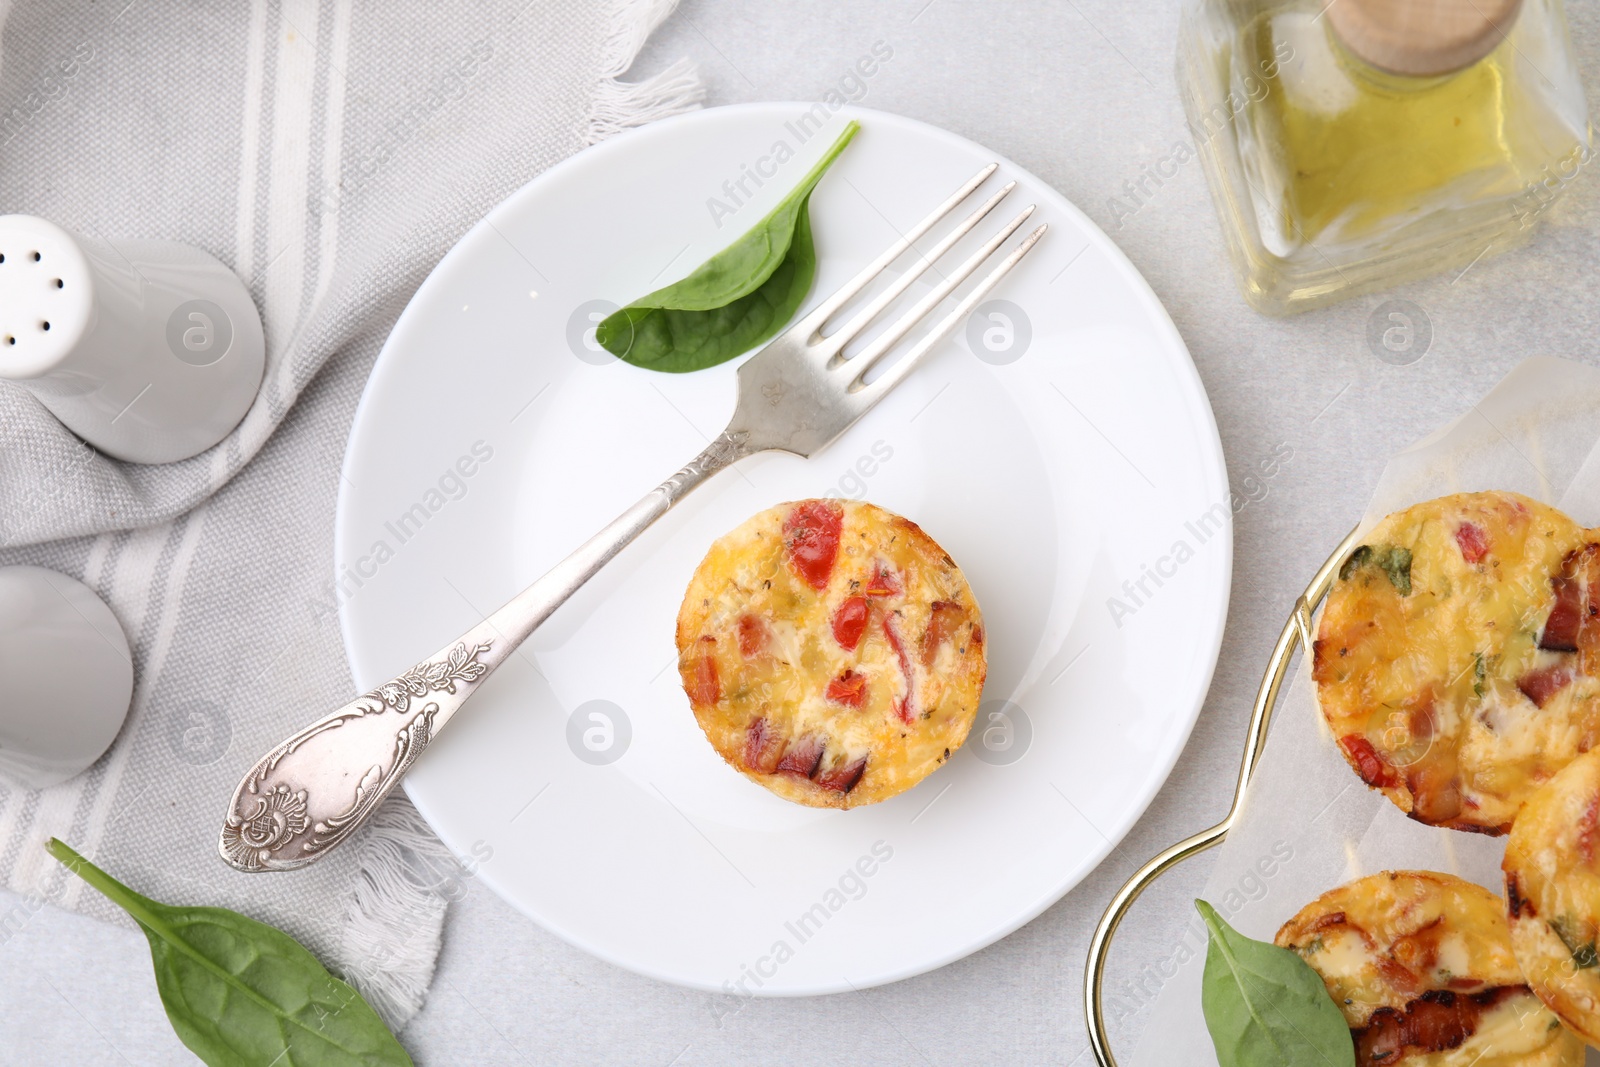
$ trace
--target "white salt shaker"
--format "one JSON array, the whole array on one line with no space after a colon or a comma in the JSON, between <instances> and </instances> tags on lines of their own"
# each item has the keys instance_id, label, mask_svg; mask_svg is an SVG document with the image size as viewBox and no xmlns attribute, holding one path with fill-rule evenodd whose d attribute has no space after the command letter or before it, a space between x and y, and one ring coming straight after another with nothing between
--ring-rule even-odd
<instances>
[{"instance_id":1,"label":"white salt shaker","mask_svg":"<svg viewBox=\"0 0 1600 1067\"><path fill-rule=\"evenodd\" d=\"M25 788L47 788L77 775L93 764L114 740L129 710L135 674L125 633L109 608L90 588L69 576L34 566L0 567L0 677L6 678L6 698L0 705L0 777Z\"/></svg>"},{"instance_id":2,"label":"white salt shaker","mask_svg":"<svg viewBox=\"0 0 1600 1067\"><path fill-rule=\"evenodd\" d=\"M103 240L74 235L47 220L25 215L0 215L0 376L27 388L66 426L104 454L136 463L164 463L191 457L217 444L239 423L259 391L264 365L263 333L258 312L244 285L223 263L197 248L169 241Z\"/></svg>"}]
</instances>

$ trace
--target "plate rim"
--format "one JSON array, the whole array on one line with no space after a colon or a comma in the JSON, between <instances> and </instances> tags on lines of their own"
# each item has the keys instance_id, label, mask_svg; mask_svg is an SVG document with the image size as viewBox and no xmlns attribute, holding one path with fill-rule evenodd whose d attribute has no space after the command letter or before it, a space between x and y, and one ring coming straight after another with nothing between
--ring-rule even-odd
<instances>
[{"instance_id":1,"label":"plate rim","mask_svg":"<svg viewBox=\"0 0 1600 1067\"><path fill-rule=\"evenodd\" d=\"M828 995L886 985L938 970L1009 937L1085 882L1127 838L1171 779L1176 763L1186 750L1214 680L1231 604L1234 554L1234 511L1228 506L1215 587L1200 596L1216 603L1202 647L1204 668L1167 751L1151 762L1159 771L1146 795L1128 809L1098 846L1086 852L1082 864L1008 920L946 952L856 979L814 983L804 988L758 989L751 996L774 999ZM411 295L376 356L351 419L344 450L333 524L333 577L336 584L349 562L342 551L355 483L350 470L358 435L375 421L370 410L375 383L393 357L390 351L418 311L419 302L468 245L494 227L493 220L510 205L538 195L537 188L562 177L566 172L627 149L636 140L684 125L720 121L721 116L806 110L814 104L793 100L739 103L699 109L626 130L568 156L512 190L459 235ZM847 119L901 125L929 137L992 159L1011 174L1032 181L1038 198L1072 219L1127 283L1155 327L1185 358L1177 361L1185 402L1193 409L1203 443L1202 463L1220 501L1229 501L1231 489L1215 411L1188 346L1147 279L1103 229L1055 187L1002 154L957 133L916 118L847 104L835 113ZM715 994L727 994L724 988L622 958L545 915L535 916L499 884L493 872L481 867L475 875L516 912L575 948L624 970L672 985ZM367 688L349 651L353 646L350 598L339 602L337 612L346 661L358 691ZM428 813L428 805L402 780L405 794L446 849L456 853ZM801 313L818 298L810 292Z\"/></svg>"}]
</instances>

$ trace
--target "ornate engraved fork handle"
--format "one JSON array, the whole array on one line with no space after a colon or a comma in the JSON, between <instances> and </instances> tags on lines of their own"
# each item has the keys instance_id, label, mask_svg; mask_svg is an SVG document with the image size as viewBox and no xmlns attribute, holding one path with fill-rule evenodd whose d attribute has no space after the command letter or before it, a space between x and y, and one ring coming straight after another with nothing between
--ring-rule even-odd
<instances>
[{"instance_id":1,"label":"ornate engraved fork handle","mask_svg":"<svg viewBox=\"0 0 1600 1067\"><path fill-rule=\"evenodd\" d=\"M534 630L613 557L696 486L751 452L745 432L728 430L685 466L504 606L431 657L281 742L253 766L237 787L218 844L224 860L241 871L287 870L309 865L349 837L392 790L428 744L477 688Z\"/></svg>"}]
</instances>

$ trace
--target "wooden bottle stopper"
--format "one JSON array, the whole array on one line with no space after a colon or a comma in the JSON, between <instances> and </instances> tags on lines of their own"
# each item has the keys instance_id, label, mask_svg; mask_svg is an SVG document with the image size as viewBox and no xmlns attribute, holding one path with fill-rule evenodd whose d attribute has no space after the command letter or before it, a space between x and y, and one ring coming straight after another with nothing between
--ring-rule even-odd
<instances>
[{"instance_id":1,"label":"wooden bottle stopper","mask_svg":"<svg viewBox=\"0 0 1600 1067\"><path fill-rule=\"evenodd\" d=\"M1414 76L1440 75L1463 69L1488 55L1509 33L1521 8L1521 0L1333 0L1325 14L1341 41L1356 56L1375 67L1396 74Z\"/></svg>"}]
</instances>

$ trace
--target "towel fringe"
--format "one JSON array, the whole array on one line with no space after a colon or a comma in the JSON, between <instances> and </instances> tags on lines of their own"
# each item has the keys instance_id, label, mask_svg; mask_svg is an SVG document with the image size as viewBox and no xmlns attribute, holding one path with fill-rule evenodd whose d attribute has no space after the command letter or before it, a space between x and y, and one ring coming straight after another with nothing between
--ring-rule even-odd
<instances>
[{"instance_id":1,"label":"towel fringe","mask_svg":"<svg viewBox=\"0 0 1600 1067\"><path fill-rule=\"evenodd\" d=\"M398 1031L421 1008L434 973L448 900L464 887L465 870L438 839L406 797L396 795L374 812L368 827L357 842L357 871L343 904L340 940L331 964L364 997L392 1029Z\"/></svg>"},{"instance_id":2,"label":"towel fringe","mask_svg":"<svg viewBox=\"0 0 1600 1067\"><path fill-rule=\"evenodd\" d=\"M619 79L630 68L650 33L675 10L678 0L610 0L607 33L602 47L601 74L592 100L587 143L594 144L625 129L696 109L702 104L705 93L696 65L686 59L677 61L658 74L638 82L624 82Z\"/></svg>"}]
</instances>

